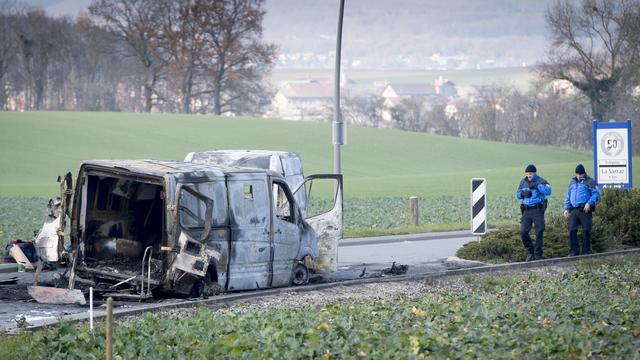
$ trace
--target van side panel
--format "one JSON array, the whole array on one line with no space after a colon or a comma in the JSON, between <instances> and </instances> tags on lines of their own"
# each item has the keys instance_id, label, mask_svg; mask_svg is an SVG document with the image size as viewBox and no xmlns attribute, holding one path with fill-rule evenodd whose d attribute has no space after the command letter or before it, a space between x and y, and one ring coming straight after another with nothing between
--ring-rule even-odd
<instances>
[{"instance_id":1,"label":"van side panel","mask_svg":"<svg viewBox=\"0 0 640 360\"><path fill-rule=\"evenodd\" d=\"M295 202L290 190L284 181L280 180L274 180L272 184L271 211L274 252L273 261L273 277L272 286L287 286L291 284L292 268L297 261L301 246L301 236L300 231L302 219L298 218L298 213Z\"/></svg>"},{"instance_id":2,"label":"van side panel","mask_svg":"<svg viewBox=\"0 0 640 360\"><path fill-rule=\"evenodd\" d=\"M231 230L228 290L241 290L271 287L272 274L271 261L270 220L270 204L267 178L265 174L239 173L228 176L227 180L230 214L230 232Z\"/></svg>"}]
</instances>

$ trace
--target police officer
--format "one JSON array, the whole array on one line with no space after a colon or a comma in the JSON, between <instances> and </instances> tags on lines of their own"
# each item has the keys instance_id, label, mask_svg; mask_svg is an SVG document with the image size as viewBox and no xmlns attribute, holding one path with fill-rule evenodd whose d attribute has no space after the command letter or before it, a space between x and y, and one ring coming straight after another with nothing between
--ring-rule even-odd
<instances>
[{"instance_id":1,"label":"police officer","mask_svg":"<svg viewBox=\"0 0 640 360\"><path fill-rule=\"evenodd\" d=\"M545 227L544 213L547 205L547 196L551 195L552 190L550 184L543 178L537 175L537 169L532 163L525 168L525 177L521 180L516 193L516 198L521 201L521 237L524 245L528 252L527 261L542 259L543 253L543 235ZM529 233L533 225L535 225L536 233L536 241L535 248L533 247Z\"/></svg>"},{"instance_id":2,"label":"police officer","mask_svg":"<svg viewBox=\"0 0 640 360\"><path fill-rule=\"evenodd\" d=\"M594 180L587 175L583 165L579 164L575 170L576 176L571 179L568 189L564 205L564 217L568 219L568 223L571 251L570 255L575 256L580 255L577 233L579 227L583 226L583 235L582 254L589 254L590 250L592 221L592 214L600 197L600 193Z\"/></svg>"}]
</instances>

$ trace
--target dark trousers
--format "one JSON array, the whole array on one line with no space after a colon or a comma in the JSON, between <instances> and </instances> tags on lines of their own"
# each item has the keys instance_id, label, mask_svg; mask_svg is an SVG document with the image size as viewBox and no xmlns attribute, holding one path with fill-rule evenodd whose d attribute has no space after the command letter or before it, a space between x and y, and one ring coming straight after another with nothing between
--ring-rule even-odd
<instances>
[{"instance_id":1,"label":"dark trousers","mask_svg":"<svg viewBox=\"0 0 640 360\"><path fill-rule=\"evenodd\" d=\"M570 215L568 221L569 235L570 239L571 255L580 255L579 243L577 234L579 226L583 226L583 233L582 254L590 254L592 219L592 212L585 213L583 210L576 208L570 210Z\"/></svg>"},{"instance_id":2,"label":"dark trousers","mask_svg":"<svg viewBox=\"0 0 640 360\"><path fill-rule=\"evenodd\" d=\"M530 254L536 257L542 257L543 253L543 235L545 227L544 211L540 208L530 208L524 210L521 219L521 236L523 244ZM532 227L534 224L536 232L536 238L535 249L532 243L529 233Z\"/></svg>"}]
</instances>

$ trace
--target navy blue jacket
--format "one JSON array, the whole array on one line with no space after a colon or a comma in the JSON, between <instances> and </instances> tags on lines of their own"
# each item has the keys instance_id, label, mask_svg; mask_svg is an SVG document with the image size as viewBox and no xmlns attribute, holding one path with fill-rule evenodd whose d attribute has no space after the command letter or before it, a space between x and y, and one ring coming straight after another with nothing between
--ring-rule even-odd
<instances>
[{"instance_id":1,"label":"navy blue jacket","mask_svg":"<svg viewBox=\"0 0 640 360\"><path fill-rule=\"evenodd\" d=\"M535 174L531 181L528 180L527 177L521 180L517 190L516 191L516 197L518 200L522 200L522 204L526 206L535 206L540 204L544 202L547 196L551 196L552 190L550 184L543 178ZM526 192L531 192L531 197L525 197ZM533 184L535 188L531 189L531 184Z\"/></svg>"},{"instance_id":2,"label":"navy blue jacket","mask_svg":"<svg viewBox=\"0 0 640 360\"><path fill-rule=\"evenodd\" d=\"M586 175L583 179L578 179L575 177L571 179L567 192L567 196L564 205L564 209L568 210L572 207L577 208L583 206L587 203L594 207L601 197L595 181Z\"/></svg>"}]
</instances>

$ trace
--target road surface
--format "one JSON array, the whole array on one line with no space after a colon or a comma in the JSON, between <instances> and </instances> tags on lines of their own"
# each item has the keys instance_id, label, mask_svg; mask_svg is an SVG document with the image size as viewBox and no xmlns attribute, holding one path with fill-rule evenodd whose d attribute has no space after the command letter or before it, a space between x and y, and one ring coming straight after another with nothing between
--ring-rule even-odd
<instances>
[{"instance_id":1,"label":"road surface","mask_svg":"<svg viewBox=\"0 0 640 360\"><path fill-rule=\"evenodd\" d=\"M457 250L465 244L471 241L476 241L477 237L465 231L402 235L363 238L345 239L340 243L338 255L339 267L367 264L389 264L393 262L400 264L414 265L424 263L437 261L454 255Z\"/></svg>"}]
</instances>

